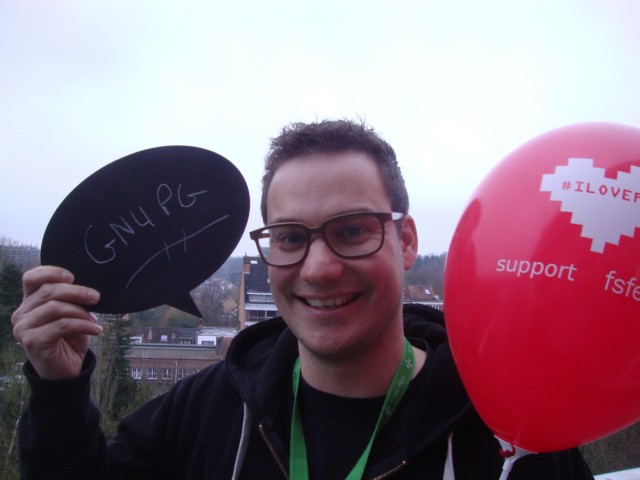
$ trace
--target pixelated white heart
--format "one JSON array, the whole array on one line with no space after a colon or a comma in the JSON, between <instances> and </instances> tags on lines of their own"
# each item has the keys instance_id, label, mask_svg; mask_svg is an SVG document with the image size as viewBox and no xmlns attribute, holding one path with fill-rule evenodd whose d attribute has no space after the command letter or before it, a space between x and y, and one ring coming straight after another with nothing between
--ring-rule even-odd
<instances>
[{"instance_id":1,"label":"pixelated white heart","mask_svg":"<svg viewBox=\"0 0 640 480\"><path fill-rule=\"evenodd\" d=\"M618 172L616 179L605 178L605 169L593 167L593 159L569 158L567 166L556 166L555 173L543 175L540 190L551 192L551 201L561 201L561 211L572 213L571 223L582 226L581 236L592 239L591 252L603 253L606 242L617 246L622 235L633 237L636 228L640 228L640 167L632 165L629 172Z\"/></svg>"}]
</instances>

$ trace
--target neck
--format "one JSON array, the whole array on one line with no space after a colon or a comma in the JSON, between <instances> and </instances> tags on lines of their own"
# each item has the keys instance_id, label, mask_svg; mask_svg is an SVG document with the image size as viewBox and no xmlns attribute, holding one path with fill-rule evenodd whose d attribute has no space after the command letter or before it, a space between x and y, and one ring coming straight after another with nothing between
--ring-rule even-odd
<instances>
[{"instance_id":1,"label":"neck","mask_svg":"<svg viewBox=\"0 0 640 480\"><path fill-rule=\"evenodd\" d=\"M348 358L326 358L316 355L299 344L301 368L301 373L306 382L318 390L335 395L354 398L369 398L385 395L400 361L404 347L404 336L386 345L384 349L371 349L357 356L352 356ZM412 379L419 372L426 360L426 352L413 347L416 362Z\"/></svg>"}]
</instances>

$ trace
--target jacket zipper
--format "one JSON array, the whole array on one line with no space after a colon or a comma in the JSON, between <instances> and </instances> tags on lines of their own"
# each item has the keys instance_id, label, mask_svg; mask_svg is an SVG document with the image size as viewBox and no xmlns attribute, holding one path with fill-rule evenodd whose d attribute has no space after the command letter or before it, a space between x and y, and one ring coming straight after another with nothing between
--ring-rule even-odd
<instances>
[{"instance_id":1,"label":"jacket zipper","mask_svg":"<svg viewBox=\"0 0 640 480\"><path fill-rule=\"evenodd\" d=\"M274 459L278 465L286 480L289 480L289 477L287 469L277 453L275 449L270 441L267 436L264 428L262 424L259 424L258 426L262 437L266 444Z\"/></svg>"},{"instance_id":2,"label":"jacket zipper","mask_svg":"<svg viewBox=\"0 0 640 480\"><path fill-rule=\"evenodd\" d=\"M394 475L401 470L407 465L407 463L404 459L401 463L392 469L384 473L373 478L371 479L374 480L383 480L389 478Z\"/></svg>"},{"instance_id":3,"label":"jacket zipper","mask_svg":"<svg viewBox=\"0 0 640 480\"><path fill-rule=\"evenodd\" d=\"M289 480L289 476L287 470L272 444L267 436L263 425L259 424L258 426L262 437L274 459L278 465L286 480ZM383 480L388 478L392 476L404 468L408 464L404 459L401 463L392 469L371 479L374 480Z\"/></svg>"}]
</instances>

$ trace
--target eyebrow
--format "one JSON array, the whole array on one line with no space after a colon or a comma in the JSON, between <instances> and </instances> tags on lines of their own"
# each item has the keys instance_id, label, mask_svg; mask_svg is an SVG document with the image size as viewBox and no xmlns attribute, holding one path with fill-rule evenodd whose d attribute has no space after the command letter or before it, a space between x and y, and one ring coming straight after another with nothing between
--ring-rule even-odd
<instances>
[{"instance_id":1,"label":"eyebrow","mask_svg":"<svg viewBox=\"0 0 640 480\"><path fill-rule=\"evenodd\" d=\"M330 219L341 216L346 215L361 213L375 213L381 210L365 207L359 208L351 209L337 213L328 217L321 221L318 225L320 225ZM300 223L305 225L312 226L299 219L292 217L282 217L284 218L274 219L267 224L267 225L279 223Z\"/></svg>"}]
</instances>

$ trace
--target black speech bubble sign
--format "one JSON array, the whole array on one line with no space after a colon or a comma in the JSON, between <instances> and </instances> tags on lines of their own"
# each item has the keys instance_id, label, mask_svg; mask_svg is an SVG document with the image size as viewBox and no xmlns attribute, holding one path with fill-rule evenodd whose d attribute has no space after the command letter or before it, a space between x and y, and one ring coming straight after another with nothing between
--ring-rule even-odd
<instances>
[{"instance_id":1,"label":"black speech bubble sign","mask_svg":"<svg viewBox=\"0 0 640 480\"><path fill-rule=\"evenodd\" d=\"M57 265L68 269L75 275L76 283L96 288L101 294L101 300L92 310L101 313L123 313L139 311L165 304L202 317L189 292L208 278L227 260L237 245L245 229L249 212L249 193L245 180L237 168L225 158L208 150L187 146L167 146L149 149L126 156L98 170L74 189L59 206L49 222L42 242L41 261L43 265Z\"/></svg>"}]
</instances>

